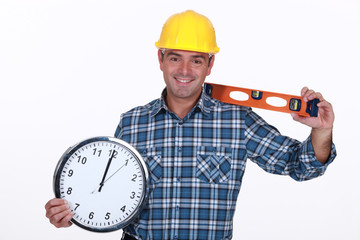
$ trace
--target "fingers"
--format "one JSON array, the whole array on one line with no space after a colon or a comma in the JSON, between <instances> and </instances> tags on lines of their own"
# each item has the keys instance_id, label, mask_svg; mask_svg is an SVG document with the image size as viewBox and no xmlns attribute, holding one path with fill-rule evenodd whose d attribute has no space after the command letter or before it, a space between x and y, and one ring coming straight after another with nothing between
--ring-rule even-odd
<instances>
[{"instance_id":1,"label":"fingers","mask_svg":"<svg viewBox=\"0 0 360 240\"><path fill-rule=\"evenodd\" d=\"M69 221L72 219L73 215L71 212L67 211L63 211L55 215L50 218L49 219L51 224L58 228L67 227L71 226L73 224Z\"/></svg>"},{"instance_id":2,"label":"fingers","mask_svg":"<svg viewBox=\"0 0 360 240\"><path fill-rule=\"evenodd\" d=\"M304 97L305 93L309 90L308 87L303 87L301 91L301 96Z\"/></svg>"},{"instance_id":3,"label":"fingers","mask_svg":"<svg viewBox=\"0 0 360 240\"><path fill-rule=\"evenodd\" d=\"M55 198L50 200L46 203L45 208L45 209L49 209L56 206L62 205L66 205L67 203L67 201L63 199L61 199Z\"/></svg>"},{"instance_id":4,"label":"fingers","mask_svg":"<svg viewBox=\"0 0 360 240\"><path fill-rule=\"evenodd\" d=\"M307 102L312 100L316 98L317 98L321 101L324 101L324 99L321 93L317 92L316 92L313 90L306 87L303 87L301 91L301 96L302 96L304 101Z\"/></svg>"},{"instance_id":5,"label":"fingers","mask_svg":"<svg viewBox=\"0 0 360 240\"><path fill-rule=\"evenodd\" d=\"M49 220L51 224L58 228L63 227L67 227L72 225L73 224L69 221L71 220L73 215L70 209L70 207L66 201L62 199L53 199L49 201L48 201L46 205L45 206L46 212L46 216Z\"/></svg>"},{"instance_id":6,"label":"fingers","mask_svg":"<svg viewBox=\"0 0 360 240\"><path fill-rule=\"evenodd\" d=\"M308 125L307 123L308 119L308 117L301 116L295 113L291 113L291 115L293 119L294 120L303 124Z\"/></svg>"},{"instance_id":7,"label":"fingers","mask_svg":"<svg viewBox=\"0 0 360 240\"><path fill-rule=\"evenodd\" d=\"M59 199L52 199L45 205L46 213L46 217L50 218L56 215L69 209L69 206L65 200Z\"/></svg>"}]
</instances>

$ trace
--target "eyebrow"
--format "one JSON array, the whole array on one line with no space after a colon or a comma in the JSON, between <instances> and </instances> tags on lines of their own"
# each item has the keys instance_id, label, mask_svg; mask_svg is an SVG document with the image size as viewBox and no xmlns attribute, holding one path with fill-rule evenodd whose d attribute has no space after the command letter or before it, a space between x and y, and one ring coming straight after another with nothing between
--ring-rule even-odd
<instances>
[{"instance_id":1,"label":"eyebrow","mask_svg":"<svg viewBox=\"0 0 360 240\"><path fill-rule=\"evenodd\" d=\"M182 55L177 53L171 52L170 52L166 55L171 56L183 57L182 56ZM193 55L195 56L191 56L191 58L201 58L205 60L206 60L205 56L201 55Z\"/></svg>"}]
</instances>

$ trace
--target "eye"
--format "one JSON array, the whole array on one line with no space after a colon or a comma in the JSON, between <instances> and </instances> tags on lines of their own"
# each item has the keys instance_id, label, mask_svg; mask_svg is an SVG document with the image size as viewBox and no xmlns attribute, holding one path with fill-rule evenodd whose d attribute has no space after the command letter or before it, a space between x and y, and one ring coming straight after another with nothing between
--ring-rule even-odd
<instances>
[{"instance_id":1,"label":"eye","mask_svg":"<svg viewBox=\"0 0 360 240\"><path fill-rule=\"evenodd\" d=\"M169 60L172 62L179 62L180 61L179 58L175 57L171 57Z\"/></svg>"},{"instance_id":2,"label":"eye","mask_svg":"<svg viewBox=\"0 0 360 240\"><path fill-rule=\"evenodd\" d=\"M201 59L194 59L193 62L193 64L198 65L202 65L204 61Z\"/></svg>"}]
</instances>

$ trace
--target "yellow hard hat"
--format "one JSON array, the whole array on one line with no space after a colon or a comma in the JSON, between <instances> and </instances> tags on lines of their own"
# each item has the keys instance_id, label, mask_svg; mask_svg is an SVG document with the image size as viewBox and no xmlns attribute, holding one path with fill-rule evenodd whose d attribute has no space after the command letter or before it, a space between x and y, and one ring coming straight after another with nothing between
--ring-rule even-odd
<instances>
[{"instance_id":1,"label":"yellow hard hat","mask_svg":"<svg viewBox=\"0 0 360 240\"><path fill-rule=\"evenodd\" d=\"M219 52L219 48L216 43L216 39L214 27L208 18L191 10L187 10L187 11L180 13L172 15L165 23L162 29L159 41L154 44L159 48L174 49L201 52L213 54Z\"/></svg>"}]
</instances>

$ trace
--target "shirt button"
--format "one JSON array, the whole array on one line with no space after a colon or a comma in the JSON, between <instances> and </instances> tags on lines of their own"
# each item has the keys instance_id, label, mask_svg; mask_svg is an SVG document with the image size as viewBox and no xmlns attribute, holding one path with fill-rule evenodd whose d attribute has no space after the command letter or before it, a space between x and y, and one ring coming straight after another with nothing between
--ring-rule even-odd
<instances>
[{"instance_id":1,"label":"shirt button","mask_svg":"<svg viewBox=\"0 0 360 240\"><path fill-rule=\"evenodd\" d=\"M178 123L178 125L182 125L183 123L183 121L181 119Z\"/></svg>"},{"instance_id":2,"label":"shirt button","mask_svg":"<svg viewBox=\"0 0 360 240\"><path fill-rule=\"evenodd\" d=\"M178 147L178 151L182 151L182 147Z\"/></svg>"}]
</instances>

